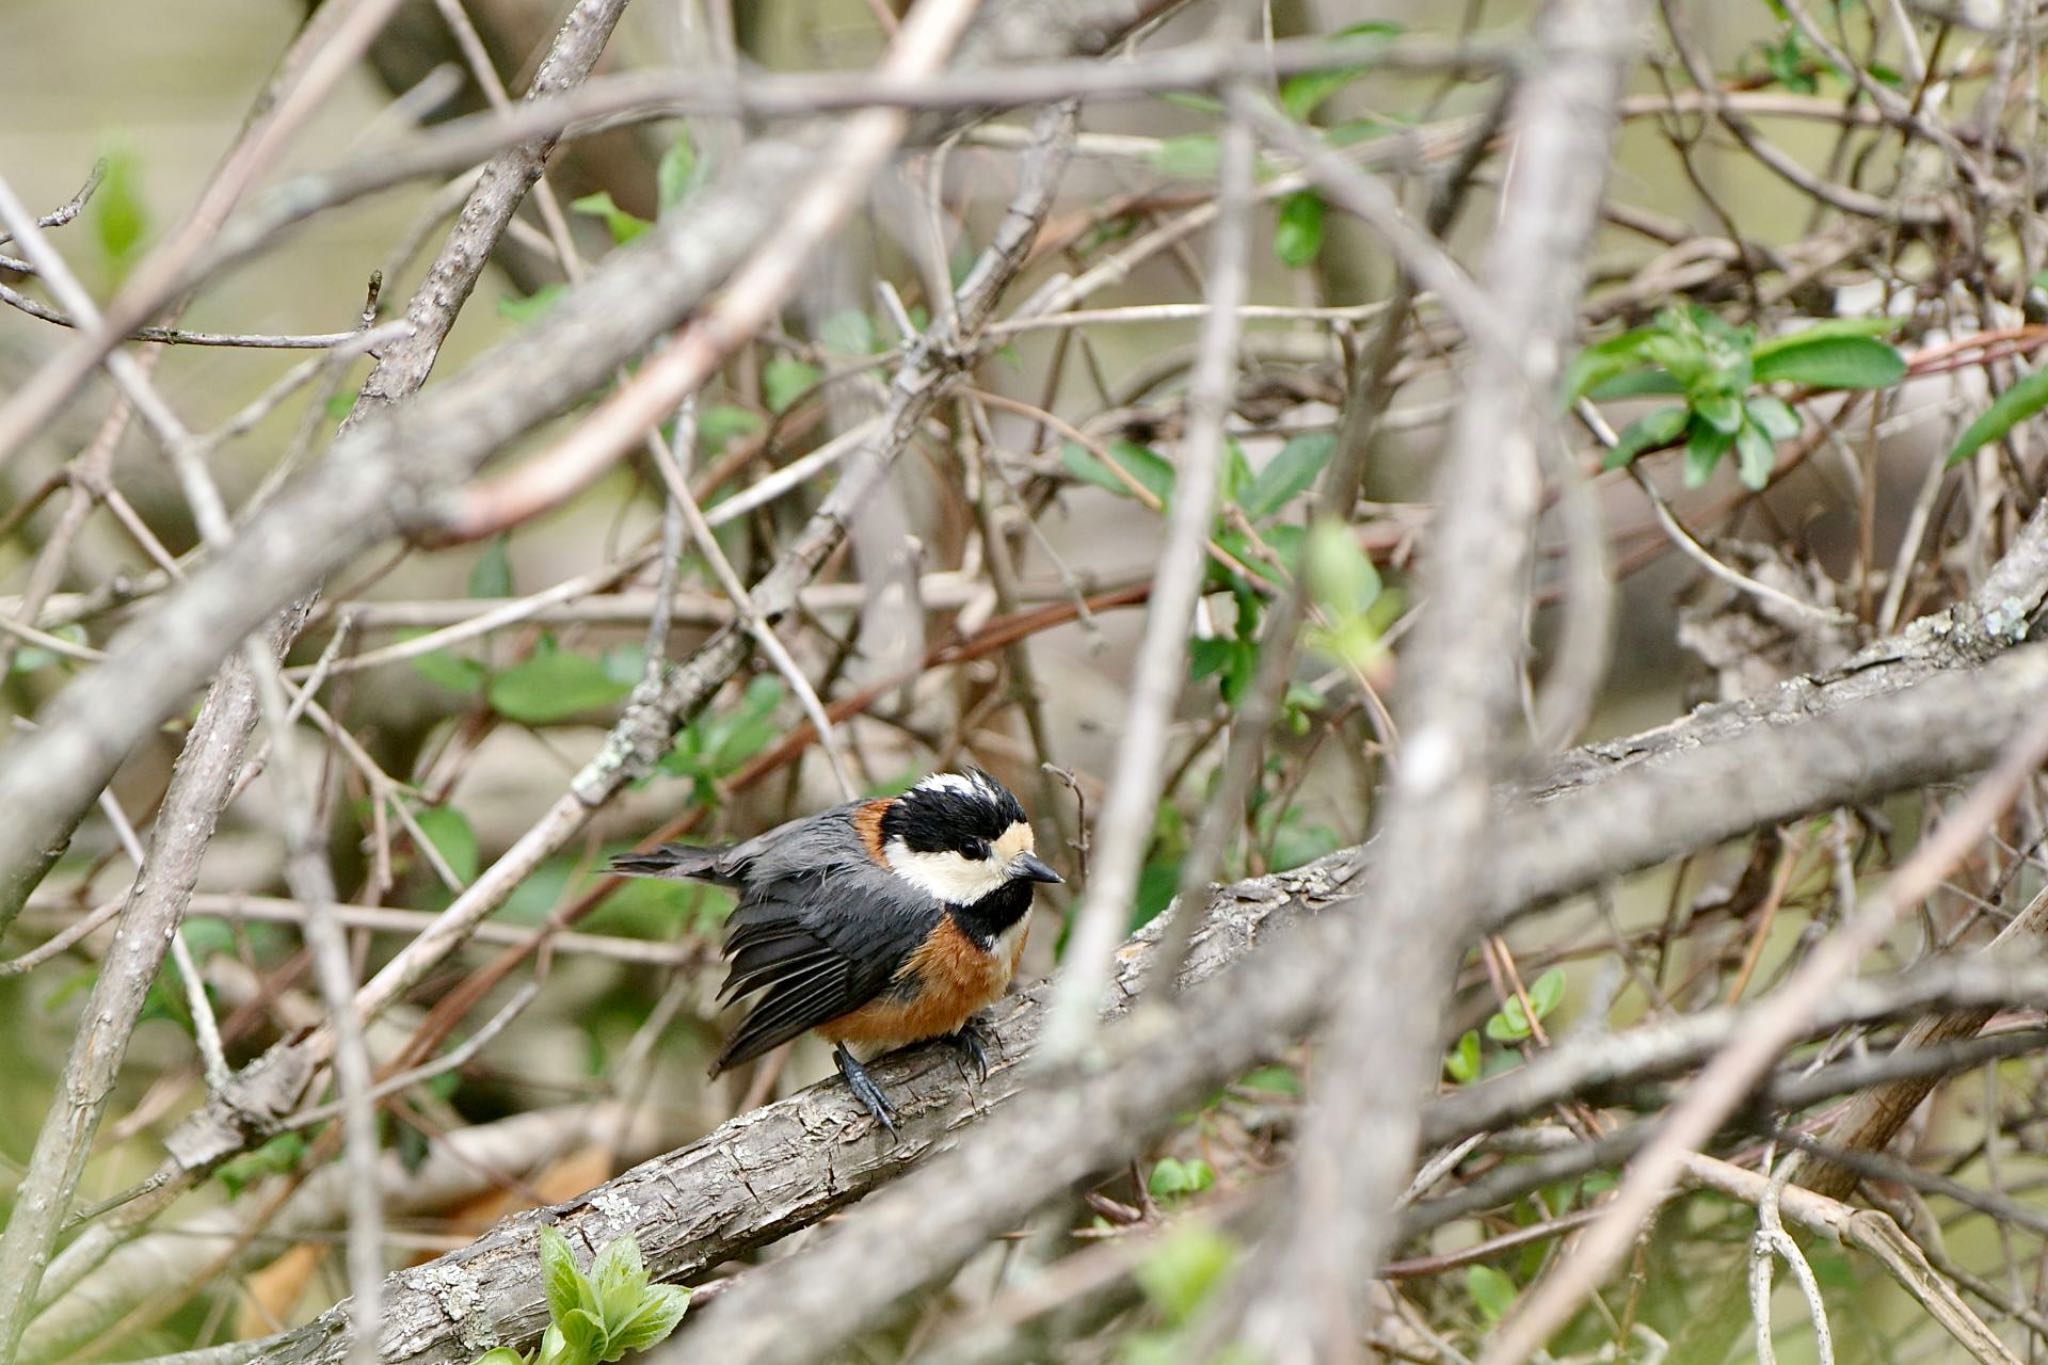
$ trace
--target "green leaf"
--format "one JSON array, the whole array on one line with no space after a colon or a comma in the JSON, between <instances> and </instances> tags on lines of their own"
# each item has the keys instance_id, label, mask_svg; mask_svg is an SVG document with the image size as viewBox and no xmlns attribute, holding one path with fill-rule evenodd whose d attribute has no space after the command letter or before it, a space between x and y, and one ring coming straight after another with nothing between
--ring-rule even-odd
<instances>
[{"instance_id":1,"label":"green leaf","mask_svg":"<svg viewBox=\"0 0 2048 1365\"><path fill-rule=\"evenodd\" d=\"M500 297L495 306L500 317L516 323L529 323L543 315L568 291L568 286L560 281L541 286L530 295L522 298Z\"/></svg>"},{"instance_id":2,"label":"green leaf","mask_svg":"<svg viewBox=\"0 0 2048 1365\"><path fill-rule=\"evenodd\" d=\"M1383 584L1376 568L1359 546L1354 531L1339 519L1320 518L1309 530L1305 555L1309 586L1316 600L1338 618L1364 614L1378 598Z\"/></svg>"},{"instance_id":3,"label":"green leaf","mask_svg":"<svg viewBox=\"0 0 2048 1365\"><path fill-rule=\"evenodd\" d=\"M592 1365L609 1358L605 1354L605 1332L601 1323L594 1314L583 1308L578 1308L552 1322L548 1332L544 1334L542 1360L547 1360L547 1336L555 1336L560 1344L557 1359L560 1365Z\"/></svg>"},{"instance_id":4,"label":"green leaf","mask_svg":"<svg viewBox=\"0 0 2048 1365\"><path fill-rule=\"evenodd\" d=\"M1491 1322L1500 1322L1512 1306L1517 1293L1514 1282L1500 1272L1482 1264L1474 1264L1467 1268L1466 1282L1468 1292L1481 1313Z\"/></svg>"},{"instance_id":5,"label":"green leaf","mask_svg":"<svg viewBox=\"0 0 2048 1365\"><path fill-rule=\"evenodd\" d=\"M1475 1030L1467 1030L1462 1034L1454 1048L1445 1056L1444 1071L1455 1082L1465 1084L1477 1079L1480 1074L1481 1060L1481 1043L1479 1033Z\"/></svg>"},{"instance_id":6,"label":"green leaf","mask_svg":"<svg viewBox=\"0 0 2048 1365\"><path fill-rule=\"evenodd\" d=\"M583 654L546 649L490 678L486 698L497 713L521 724L540 725L610 705L625 696L631 687L610 677L599 659Z\"/></svg>"},{"instance_id":7,"label":"green leaf","mask_svg":"<svg viewBox=\"0 0 2048 1365\"><path fill-rule=\"evenodd\" d=\"M1256 673L1259 650L1255 643L1228 637L1202 637L1190 640L1190 679L1195 682L1212 675L1218 675L1221 696L1226 703L1234 704L1241 699Z\"/></svg>"},{"instance_id":8,"label":"green leaf","mask_svg":"<svg viewBox=\"0 0 2048 1365\"><path fill-rule=\"evenodd\" d=\"M1301 190L1287 196L1279 206L1273 245L1276 257L1282 264L1291 268L1301 268L1312 264L1321 250L1324 239L1325 202L1312 190Z\"/></svg>"},{"instance_id":9,"label":"green leaf","mask_svg":"<svg viewBox=\"0 0 2048 1365\"><path fill-rule=\"evenodd\" d=\"M1198 180L1214 179L1220 163L1220 151L1218 141L1214 135L1200 134L1164 138L1151 153L1150 160L1155 169L1172 178Z\"/></svg>"},{"instance_id":10,"label":"green leaf","mask_svg":"<svg viewBox=\"0 0 2048 1365\"><path fill-rule=\"evenodd\" d=\"M543 1227L538 1234L539 1255L544 1292L551 1320L558 1323L585 1304L588 1287L584 1275L577 1267L566 1239L555 1227Z\"/></svg>"},{"instance_id":11,"label":"green leaf","mask_svg":"<svg viewBox=\"0 0 2048 1365\"><path fill-rule=\"evenodd\" d=\"M611 1241L600 1251L593 1264L588 1278L597 1300L599 1321L604 1325L608 1340L635 1315L641 1298L648 1284L648 1277L636 1239L630 1236L622 1236Z\"/></svg>"},{"instance_id":12,"label":"green leaf","mask_svg":"<svg viewBox=\"0 0 2048 1365\"><path fill-rule=\"evenodd\" d=\"M1821 338L1856 337L1881 337L1896 333L1905 319L1889 316L1880 316L1834 318L1813 323L1794 332L1758 341L1754 347L1754 354L1761 356L1792 346L1802 345Z\"/></svg>"},{"instance_id":13,"label":"green leaf","mask_svg":"<svg viewBox=\"0 0 2048 1365\"><path fill-rule=\"evenodd\" d=\"M1155 1164L1147 1183L1148 1191L1156 1198L1166 1198L1201 1192L1211 1187L1214 1180L1213 1170L1205 1161L1194 1159L1184 1161L1171 1157L1165 1157Z\"/></svg>"},{"instance_id":14,"label":"green leaf","mask_svg":"<svg viewBox=\"0 0 2048 1365\"><path fill-rule=\"evenodd\" d=\"M1253 475L1242 447L1235 437L1226 436L1223 465L1221 471L1219 494L1222 502L1226 504L1237 504L1244 491L1253 481Z\"/></svg>"},{"instance_id":15,"label":"green leaf","mask_svg":"<svg viewBox=\"0 0 2048 1365\"><path fill-rule=\"evenodd\" d=\"M149 215L141 193L140 161L131 149L117 148L104 157L105 172L89 203L88 213L95 238L114 278L119 279L137 254L149 229Z\"/></svg>"},{"instance_id":16,"label":"green leaf","mask_svg":"<svg viewBox=\"0 0 2048 1365\"><path fill-rule=\"evenodd\" d=\"M646 1288L635 1311L625 1322L613 1325L607 1345L623 1354L647 1349L669 1337L686 1314L692 1292L682 1286L654 1285Z\"/></svg>"},{"instance_id":17,"label":"green leaf","mask_svg":"<svg viewBox=\"0 0 2048 1365\"><path fill-rule=\"evenodd\" d=\"M1736 395L1724 393L1709 393L1701 396L1693 405L1693 410L1697 416L1721 432L1733 436L1743 426L1744 416L1741 401Z\"/></svg>"},{"instance_id":18,"label":"green leaf","mask_svg":"<svg viewBox=\"0 0 2048 1365\"><path fill-rule=\"evenodd\" d=\"M1754 423L1745 421L1737 431L1735 439L1739 475L1744 485L1754 490L1760 490L1767 486L1776 463L1776 448L1770 437Z\"/></svg>"},{"instance_id":19,"label":"green leaf","mask_svg":"<svg viewBox=\"0 0 2048 1365\"><path fill-rule=\"evenodd\" d=\"M701 452L714 455L723 453L735 439L760 432L765 424L760 415L749 409L735 405L714 403L703 406L699 411L697 426L697 442Z\"/></svg>"},{"instance_id":20,"label":"green leaf","mask_svg":"<svg viewBox=\"0 0 2048 1365\"><path fill-rule=\"evenodd\" d=\"M1645 451L1673 443L1685 430L1690 419L1689 409L1681 405L1670 405L1653 410L1630 424L1619 433L1616 445L1604 456L1603 467L1608 469L1623 468Z\"/></svg>"},{"instance_id":21,"label":"green leaf","mask_svg":"<svg viewBox=\"0 0 2048 1365\"><path fill-rule=\"evenodd\" d=\"M728 711L706 711L681 732L670 752L657 764L659 771L709 782L729 775L767 746L780 732L774 714L783 697L783 686L778 676L763 673L750 679L737 706Z\"/></svg>"},{"instance_id":22,"label":"green leaf","mask_svg":"<svg viewBox=\"0 0 2048 1365\"><path fill-rule=\"evenodd\" d=\"M1177 1158L1167 1157L1156 1162L1147 1180L1147 1190L1155 1199L1181 1195L1188 1190L1188 1179L1183 1165Z\"/></svg>"},{"instance_id":23,"label":"green leaf","mask_svg":"<svg viewBox=\"0 0 2048 1365\"><path fill-rule=\"evenodd\" d=\"M1310 488L1336 449L1337 439L1332 432L1315 432L1294 436L1256 475L1238 504L1250 520L1259 521L1276 513L1296 496Z\"/></svg>"},{"instance_id":24,"label":"green leaf","mask_svg":"<svg viewBox=\"0 0 2048 1365\"><path fill-rule=\"evenodd\" d=\"M857 309L843 309L829 316L819 325L818 342L829 350L848 356L867 356L881 350L873 320L866 314Z\"/></svg>"},{"instance_id":25,"label":"green leaf","mask_svg":"<svg viewBox=\"0 0 2048 1365\"><path fill-rule=\"evenodd\" d=\"M1655 396L1672 396L1684 393L1684 386L1673 376L1659 369L1640 369L1617 375L1595 384L1586 396L1597 401L1610 401L1629 398Z\"/></svg>"},{"instance_id":26,"label":"green leaf","mask_svg":"<svg viewBox=\"0 0 2048 1365\"><path fill-rule=\"evenodd\" d=\"M1296 1097L1304 1092L1300 1076L1291 1068L1279 1065L1271 1065L1256 1069L1242 1078L1238 1083L1241 1088Z\"/></svg>"},{"instance_id":27,"label":"green leaf","mask_svg":"<svg viewBox=\"0 0 2048 1365\"><path fill-rule=\"evenodd\" d=\"M1170 501L1175 479L1173 466L1151 449L1119 437L1106 447L1110 458L1163 504ZM1064 467L1075 477L1125 497L1135 497L1127 481L1121 479L1092 451L1070 441L1062 445L1061 456Z\"/></svg>"},{"instance_id":28,"label":"green leaf","mask_svg":"<svg viewBox=\"0 0 2048 1365\"><path fill-rule=\"evenodd\" d=\"M1996 397L1988 409L1963 432L1946 460L1951 465L1964 460L1985 444L2002 439L2016 424L2048 408L2048 366L2043 366L2025 376Z\"/></svg>"},{"instance_id":29,"label":"green leaf","mask_svg":"<svg viewBox=\"0 0 2048 1365\"><path fill-rule=\"evenodd\" d=\"M1760 345L1754 353L1754 381L1760 383L1783 381L1823 389L1873 389L1898 383L1908 370L1904 358L1889 344L1867 337L1830 335L1810 336L1804 333Z\"/></svg>"},{"instance_id":30,"label":"green leaf","mask_svg":"<svg viewBox=\"0 0 2048 1365\"><path fill-rule=\"evenodd\" d=\"M1792 92L1804 94L1817 92L1818 86L1801 43L1799 34L1795 30L1787 29L1778 43L1765 42L1761 44L1766 66L1775 82Z\"/></svg>"},{"instance_id":31,"label":"green leaf","mask_svg":"<svg viewBox=\"0 0 2048 1365\"><path fill-rule=\"evenodd\" d=\"M1134 1277L1150 1302L1170 1322L1178 1324L1189 1318L1221 1283L1237 1257L1237 1245L1226 1235L1198 1219L1179 1222L1161 1241L1160 1246L1136 1266Z\"/></svg>"},{"instance_id":32,"label":"green leaf","mask_svg":"<svg viewBox=\"0 0 2048 1365\"><path fill-rule=\"evenodd\" d=\"M1547 1018L1565 998L1567 982L1563 969L1553 967L1540 975L1527 989L1530 1000L1538 1019Z\"/></svg>"},{"instance_id":33,"label":"green leaf","mask_svg":"<svg viewBox=\"0 0 2048 1365\"><path fill-rule=\"evenodd\" d=\"M1785 402L1771 395L1754 396L1745 402L1745 411L1749 420L1773 441L1787 440L1797 436L1802 429L1802 423L1796 412Z\"/></svg>"},{"instance_id":34,"label":"green leaf","mask_svg":"<svg viewBox=\"0 0 2048 1365\"><path fill-rule=\"evenodd\" d=\"M1280 102L1288 114L1298 122L1306 122L1320 105L1365 72L1363 67L1352 67L1301 73L1284 80L1280 88Z\"/></svg>"},{"instance_id":35,"label":"green leaf","mask_svg":"<svg viewBox=\"0 0 2048 1365\"><path fill-rule=\"evenodd\" d=\"M453 806L421 807L414 812L414 820L459 882L466 885L476 878L480 862L478 840L467 818Z\"/></svg>"},{"instance_id":36,"label":"green leaf","mask_svg":"<svg viewBox=\"0 0 2048 1365\"><path fill-rule=\"evenodd\" d=\"M231 1198L236 1197L249 1185L268 1175L287 1173L295 1169L307 1150L305 1139L298 1132L286 1132L275 1136L258 1148L241 1154L223 1163L214 1174L226 1188Z\"/></svg>"},{"instance_id":37,"label":"green leaf","mask_svg":"<svg viewBox=\"0 0 2048 1365\"><path fill-rule=\"evenodd\" d=\"M685 128L662 156L657 169L657 198L660 212L664 213L680 204L699 184L699 161L690 132Z\"/></svg>"},{"instance_id":38,"label":"green leaf","mask_svg":"<svg viewBox=\"0 0 2048 1365\"><path fill-rule=\"evenodd\" d=\"M1621 375L1644 367L1644 346L1656 332L1654 328L1637 328L1583 348L1568 366L1563 382L1566 404L1591 394L1600 385Z\"/></svg>"},{"instance_id":39,"label":"green leaf","mask_svg":"<svg viewBox=\"0 0 2048 1365\"><path fill-rule=\"evenodd\" d=\"M503 534L489 540L471 570L468 581L468 594L473 598L494 599L514 596L514 582L509 553L509 538Z\"/></svg>"},{"instance_id":40,"label":"green leaf","mask_svg":"<svg viewBox=\"0 0 2048 1365\"><path fill-rule=\"evenodd\" d=\"M460 694L473 695L483 687L488 673L480 662L443 649L414 656L411 662L415 671L435 685Z\"/></svg>"},{"instance_id":41,"label":"green leaf","mask_svg":"<svg viewBox=\"0 0 2048 1365\"><path fill-rule=\"evenodd\" d=\"M1518 997L1510 996L1504 1002L1501 1009L1490 1016L1484 1026L1486 1036L1494 1041L1506 1044L1518 1043L1532 1036L1533 1029Z\"/></svg>"},{"instance_id":42,"label":"green leaf","mask_svg":"<svg viewBox=\"0 0 2048 1365\"><path fill-rule=\"evenodd\" d=\"M510 1347L499 1346L476 1358L472 1365L528 1365L528 1357Z\"/></svg>"},{"instance_id":43,"label":"green leaf","mask_svg":"<svg viewBox=\"0 0 2048 1365\"><path fill-rule=\"evenodd\" d=\"M1707 481L1722 456L1734 441L1732 434L1722 432L1705 422L1696 420L1691 423L1685 461L1685 485L1690 488L1699 487Z\"/></svg>"},{"instance_id":44,"label":"green leaf","mask_svg":"<svg viewBox=\"0 0 2048 1365\"><path fill-rule=\"evenodd\" d=\"M822 381L822 372L816 367L792 356L782 355L770 360L762 369L763 398L771 412L780 416Z\"/></svg>"},{"instance_id":45,"label":"green leaf","mask_svg":"<svg viewBox=\"0 0 2048 1365\"><path fill-rule=\"evenodd\" d=\"M571 209L582 215L602 219L615 243L622 245L631 242L649 229L650 223L618 207L607 190L572 200Z\"/></svg>"},{"instance_id":46,"label":"green leaf","mask_svg":"<svg viewBox=\"0 0 2048 1365\"><path fill-rule=\"evenodd\" d=\"M1369 71L1369 63L1340 68L1301 73L1285 80L1280 87L1280 102L1288 114L1298 122L1306 122L1320 105L1343 88ZM1404 31L1401 24L1384 21L1373 21L1349 26L1331 35L1332 40L1376 37L1390 41Z\"/></svg>"}]
</instances>

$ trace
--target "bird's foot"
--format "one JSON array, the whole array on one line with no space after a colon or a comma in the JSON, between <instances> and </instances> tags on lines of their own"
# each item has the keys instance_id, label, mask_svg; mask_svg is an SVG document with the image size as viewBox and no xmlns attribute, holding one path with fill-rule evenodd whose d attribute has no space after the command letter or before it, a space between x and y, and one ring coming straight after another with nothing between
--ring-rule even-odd
<instances>
[{"instance_id":1,"label":"bird's foot","mask_svg":"<svg viewBox=\"0 0 2048 1365\"><path fill-rule=\"evenodd\" d=\"M980 1081L985 1082L990 1074L986 1047L987 1039L986 1026L979 1016L968 1019L956 1032L942 1036L940 1041L957 1050L976 1070Z\"/></svg>"},{"instance_id":2,"label":"bird's foot","mask_svg":"<svg viewBox=\"0 0 2048 1365\"><path fill-rule=\"evenodd\" d=\"M877 1123L894 1138L897 1134L894 1110L879 1087L862 1065L842 1043L834 1048L834 1060L851 1091Z\"/></svg>"}]
</instances>

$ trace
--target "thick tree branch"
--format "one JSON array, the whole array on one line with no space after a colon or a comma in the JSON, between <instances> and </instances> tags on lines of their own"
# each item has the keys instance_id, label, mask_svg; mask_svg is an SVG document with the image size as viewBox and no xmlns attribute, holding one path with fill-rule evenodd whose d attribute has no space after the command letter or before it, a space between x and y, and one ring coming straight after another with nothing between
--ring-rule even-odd
<instances>
[{"instance_id":1,"label":"thick tree branch","mask_svg":"<svg viewBox=\"0 0 2048 1365\"><path fill-rule=\"evenodd\" d=\"M695 1144L638 1168L570 1203L513 1219L473 1245L387 1283L386 1361L461 1362L493 1340L527 1341L544 1321L532 1231L550 1221L595 1245L632 1231L661 1275L679 1280L815 1221L936 1154L995 1105L1002 1115L899 1188L871 1201L832 1238L807 1253L756 1271L707 1307L679 1344L691 1359L781 1360L823 1355L892 1301L945 1274L985 1241L1079 1178L1124 1159L1183 1106L1315 1026L1333 995L1356 917L1323 913L1292 932L1288 922L1357 893L1369 851L1351 848L1298 870L1218 889L1190 953L1186 1002L1144 1029L1110 1029L1104 1066L1073 1086L1008 1105L1043 1012L1044 984L1003 1002L988 1083L966 1085L950 1051L926 1048L883 1061L878 1075L904 1111L903 1142L889 1143L834 1081L737 1118ZM1497 922L1617 874L1767 823L1982 769L2048 690L2048 647L2031 647L1989 664L1821 707L1797 725L1754 720L1741 732L1619 770L1581 763L1523 818L1504 826L1492 861L1502 893L1487 909ZM2004 999L2032 979L2008 970L1951 973L1912 996L1851 982L1836 1010L1871 1014L1926 998ZM1427 1125L1433 1139L1600 1079L1604 1073L1564 1060L1513 1084L1532 1088L1499 1108L1465 1098ZM338 1360L341 1346L326 1318L281 1340L265 1359L287 1362ZM1118 954L1115 1012L1130 1005L1163 924L1155 920ZM1711 1047L1718 1036L1706 1025L1658 1044L1673 1061ZM1729 784L1731 774L1776 768L1787 781ZM1798 692L1828 698L1828 686L1808 684Z\"/></svg>"}]
</instances>

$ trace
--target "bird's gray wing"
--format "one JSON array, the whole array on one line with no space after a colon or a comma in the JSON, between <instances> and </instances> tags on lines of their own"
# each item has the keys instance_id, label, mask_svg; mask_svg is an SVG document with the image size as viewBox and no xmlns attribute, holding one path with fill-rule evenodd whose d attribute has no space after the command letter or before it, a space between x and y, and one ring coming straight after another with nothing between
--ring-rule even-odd
<instances>
[{"instance_id":1,"label":"bird's gray wing","mask_svg":"<svg viewBox=\"0 0 2048 1365\"><path fill-rule=\"evenodd\" d=\"M747 1061L798 1035L869 1003L885 990L898 970L938 923L944 911L935 899L909 886L884 869L863 861L752 884L729 920L725 951L731 967L720 997L730 999L758 991L763 994L721 1050L713 1072Z\"/></svg>"},{"instance_id":2,"label":"bird's gray wing","mask_svg":"<svg viewBox=\"0 0 2048 1365\"><path fill-rule=\"evenodd\" d=\"M865 802L855 802L787 822L728 849L721 863L748 884L765 886L781 880L848 864L871 865L852 823L852 816Z\"/></svg>"},{"instance_id":3,"label":"bird's gray wing","mask_svg":"<svg viewBox=\"0 0 2048 1365\"><path fill-rule=\"evenodd\" d=\"M817 814L792 820L735 845L663 844L645 852L620 854L611 859L607 870L624 875L707 882L737 889L852 860L868 861L851 824L851 815L863 803L852 803Z\"/></svg>"}]
</instances>

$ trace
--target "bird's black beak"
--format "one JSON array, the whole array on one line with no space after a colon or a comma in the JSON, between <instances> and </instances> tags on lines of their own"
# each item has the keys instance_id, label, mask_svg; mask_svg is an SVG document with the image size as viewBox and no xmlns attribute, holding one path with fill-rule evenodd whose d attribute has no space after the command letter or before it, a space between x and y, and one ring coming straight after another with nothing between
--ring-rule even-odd
<instances>
[{"instance_id":1,"label":"bird's black beak","mask_svg":"<svg viewBox=\"0 0 2048 1365\"><path fill-rule=\"evenodd\" d=\"M1032 854L1024 854L1011 862L1011 873L1013 877L1038 882L1058 884L1063 882L1063 878L1050 866Z\"/></svg>"}]
</instances>

